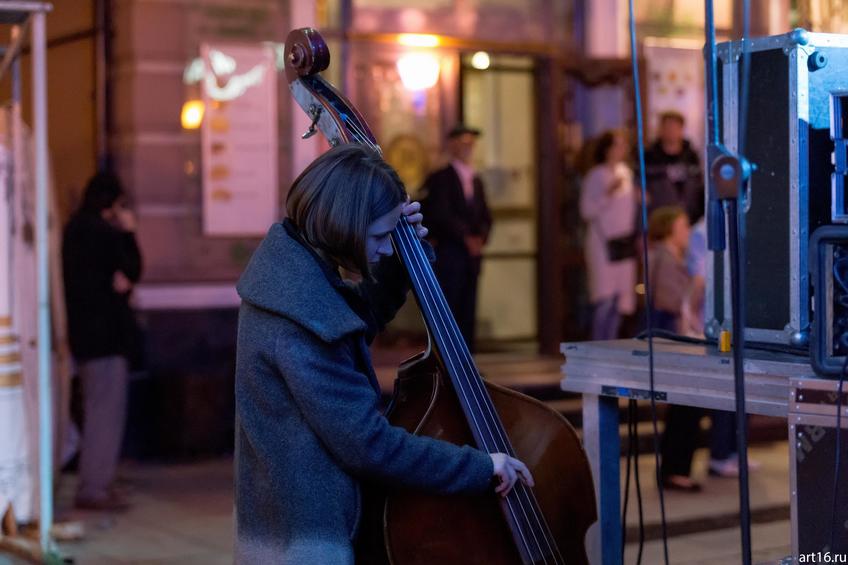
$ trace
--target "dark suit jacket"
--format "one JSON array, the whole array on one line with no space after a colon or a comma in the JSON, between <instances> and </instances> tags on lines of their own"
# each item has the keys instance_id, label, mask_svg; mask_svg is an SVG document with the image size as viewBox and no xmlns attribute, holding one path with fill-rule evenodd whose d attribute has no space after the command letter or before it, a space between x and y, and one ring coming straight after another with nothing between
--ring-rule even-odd
<instances>
[{"instance_id":1,"label":"dark suit jacket","mask_svg":"<svg viewBox=\"0 0 848 565\"><path fill-rule=\"evenodd\" d=\"M429 233L437 248L447 245L464 245L464 238L468 235L477 235L482 237L485 242L488 238L492 222L490 212L486 201L482 182L478 176L474 176L474 196L470 202L466 200L460 178L453 166L449 165L430 174L423 185L422 210Z\"/></svg>"}]
</instances>

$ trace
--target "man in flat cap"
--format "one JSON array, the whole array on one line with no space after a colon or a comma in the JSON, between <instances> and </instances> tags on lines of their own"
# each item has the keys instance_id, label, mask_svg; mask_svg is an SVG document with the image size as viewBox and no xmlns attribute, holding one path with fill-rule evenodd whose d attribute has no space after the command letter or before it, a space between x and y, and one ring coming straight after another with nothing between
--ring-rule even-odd
<instances>
[{"instance_id":1,"label":"man in flat cap","mask_svg":"<svg viewBox=\"0 0 848 565\"><path fill-rule=\"evenodd\" d=\"M468 347L473 351L478 279L481 265L482 249L488 238L492 222L481 179L476 175L472 165L472 156L474 145L481 131L459 123L448 134L446 147L450 162L445 167L430 174L423 184L422 212L426 215L431 241L435 249L437 260L435 264L436 275Z\"/></svg>"}]
</instances>

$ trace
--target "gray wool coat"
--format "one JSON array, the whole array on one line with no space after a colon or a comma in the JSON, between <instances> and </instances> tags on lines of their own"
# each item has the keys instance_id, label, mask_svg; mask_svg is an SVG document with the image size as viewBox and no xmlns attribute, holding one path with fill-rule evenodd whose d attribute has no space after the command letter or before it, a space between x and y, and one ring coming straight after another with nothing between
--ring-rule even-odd
<instances>
[{"instance_id":1,"label":"gray wool coat","mask_svg":"<svg viewBox=\"0 0 848 565\"><path fill-rule=\"evenodd\" d=\"M489 488L493 470L490 456L476 449L413 435L389 424L378 408L380 389L371 363L367 341L393 316L404 300L408 283L396 258L385 258L375 270L376 283L353 284L345 281L300 239L292 224L274 224L254 255L236 287L242 299L239 318L236 376L236 523L235 562L242 564L320 564L353 563L352 545L357 531L361 506L359 480L365 479L444 494L481 492Z\"/></svg>"}]
</instances>

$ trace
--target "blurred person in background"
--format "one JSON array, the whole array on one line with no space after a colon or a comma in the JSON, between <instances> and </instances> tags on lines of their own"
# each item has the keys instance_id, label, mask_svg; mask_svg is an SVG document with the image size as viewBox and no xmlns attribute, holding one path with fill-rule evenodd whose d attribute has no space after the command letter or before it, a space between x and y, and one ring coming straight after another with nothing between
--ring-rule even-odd
<instances>
[{"instance_id":1,"label":"blurred person in background","mask_svg":"<svg viewBox=\"0 0 848 565\"><path fill-rule=\"evenodd\" d=\"M691 337L704 338L706 274L706 265L708 250L705 218L703 214L698 221L691 227L689 242L686 253L686 264L691 280L689 299L684 302L683 306L680 333Z\"/></svg>"},{"instance_id":2,"label":"blurred person in background","mask_svg":"<svg viewBox=\"0 0 848 565\"><path fill-rule=\"evenodd\" d=\"M649 213L664 206L679 206L684 209L689 219L690 224L694 224L704 213L704 182L699 158L690 141L684 138L685 118L681 113L674 111L665 111L660 116L658 139L645 151L646 190Z\"/></svg>"},{"instance_id":3,"label":"blurred person in background","mask_svg":"<svg viewBox=\"0 0 848 565\"><path fill-rule=\"evenodd\" d=\"M649 269L652 304L652 322L654 328L681 334L682 328L684 306L691 298L693 287L693 278L690 274L686 262L687 251L691 232L689 221L685 211L681 207L669 206L655 209L650 216L648 229L649 249Z\"/></svg>"},{"instance_id":4,"label":"blurred person in background","mask_svg":"<svg viewBox=\"0 0 848 565\"><path fill-rule=\"evenodd\" d=\"M463 336L470 350L475 351L475 328L478 281L481 270L482 250L489 237L492 221L482 181L473 168L472 159L474 147L480 134L479 130L459 124L448 133L447 150L450 161L446 166L430 174L422 187L422 211L428 217L429 240L434 247L437 259L434 268L438 280Z\"/></svg>"},{"instance_id":5,"label":"blurred person in background","mask_svg":"<svg viewBox=\"0 0 848 565\"><path fill-rule=\"evenodd\" d=\"M686 255L690 237L690 224L685 210L677 206L668 206L655 209L650 217L648 231L650 244L648 253L653 328L680 334L682 330L684 305L691 299L693 280L686 263ZM700 431L700 421L704 411L699 408L668 404L663 435L661 442L661 476L664 487L668 489L695 492L701 490L701 485L690 477L693 457Z\"/></svg>"},{"instance_id":6,"label":"blurred person in background","mask_svg":"<svg viewBox=\"0 0 848 565\"><path fill-rule=\"evenodd\" d=\"M62 251L69 340L71 350L82 385L83 403L83 421L76 506L83 509L115 511L125 509L129 504L115 491L114 482L124 434L129 375L128 358L135 348L138 331L130 303L131 292L141 276L142 261L135 236L136 218L126 204L126 194L117 176L109 172L100 172L89 181L80 207L70 220L65 230Z\"/></svg>"},{"instance_id":7,"label":"blurred person in background","mask_svg":"<svg viewBox=\"0 0 848 565\"><path fill-rule=\"evenodd\" d=\"M684 302L682 333L694 337L703 338L703 332L705 316L705 302L706 262L708 253L705 217L702 216L692 228L687 255L687 267L692 278L692 288L689 300ZM736 424L734 411L712 410L709 413L711 422L710 437L710 457L708 469L710 475L720 477L737 477L739 472L736 444ZM756 470L761 465L749 457L748 464L750 470Z\"/></svg>"},{"instance_id":8,"label":"blurred person in background","mask_svg":"<svg viewBox=\"0 0 848 565\"><path fill-rule=\"evenodd\" d=\"M635 289L637 268L636 227L637 195L633 185L633 174L625 159L629 153L629 147L623 132L607 131L598 138L592 152L592 165L583 179L580 198L580 213L587 226L584 251L589 283L590 301L593 307L592 326L592 340L610 340L618 337L622 316L634 313L636 305Z\"/></svg>"}]
</instances>

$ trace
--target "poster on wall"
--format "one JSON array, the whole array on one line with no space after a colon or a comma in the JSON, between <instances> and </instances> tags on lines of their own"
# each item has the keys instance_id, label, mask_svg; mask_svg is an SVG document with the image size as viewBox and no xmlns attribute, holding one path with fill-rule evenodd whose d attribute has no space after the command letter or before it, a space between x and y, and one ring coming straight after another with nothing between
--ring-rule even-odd
<instances>
[{"instance_id":1,"label":"poster on wall","mask_svg":"<svg viewBox=\"0 0 848 565\"><path fill-rule=\"evenodd\" d=\"M657 38L645 38L643 51L647 66L648 82L646 122L650 140L656 138L660 115L667 111L676 111L683 115L685 120L685 136L696 148L703 149L705 140L704 115L705 102L704 93L704 69L702 49L702 41L694 40Z\"/></svg>"},{"instance_id":2,"label":"poster on wall","mask_svg":"<svg viewBox=\"0 0 848 565\"><path fill-rule=\"evenodd\" d=\"M278 219L277 104L275 54L271 46L236 44L201 44L203 64L202 99L205 109L201 129L203 204L203 231L206 236L264 236L269 226Z\"/></svg>"}]
</instances>

